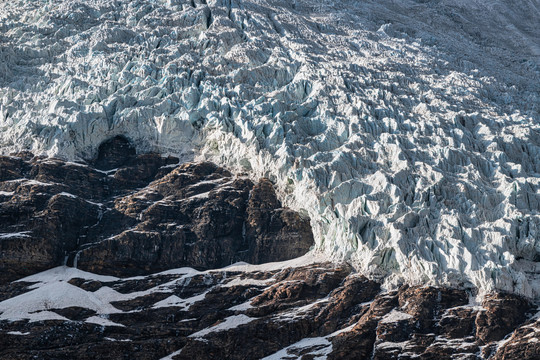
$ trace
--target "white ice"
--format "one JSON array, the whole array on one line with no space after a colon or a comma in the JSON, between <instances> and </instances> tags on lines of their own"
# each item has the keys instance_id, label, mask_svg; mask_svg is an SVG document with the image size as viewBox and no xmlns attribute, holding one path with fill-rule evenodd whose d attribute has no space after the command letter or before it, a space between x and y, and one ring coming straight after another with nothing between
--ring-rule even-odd
<instances>
[{"instance_id":1,"label":"white ice","mask_svg":"<svg viewBox=\"0 0 540 360\"><path fill-rule=\"evenodd\" d=\"M444 284L490 291L496 288L540 299L540 270L527 271L540 257L540 98L538 1L489 0L398 1L216 0L200 1L60 0L52 2L17 0L0 2L0 148L3 153L26 149L71 160L91 159L101 141L121 133L132 140L140 153L155 150L180 156L182 161L206 159L257 178L265 175L275 182L284 204L311 217L317 251L334 260L349 259L361 273L384 281L387 289L402 284Z\"/></svg>"}]
</instances>

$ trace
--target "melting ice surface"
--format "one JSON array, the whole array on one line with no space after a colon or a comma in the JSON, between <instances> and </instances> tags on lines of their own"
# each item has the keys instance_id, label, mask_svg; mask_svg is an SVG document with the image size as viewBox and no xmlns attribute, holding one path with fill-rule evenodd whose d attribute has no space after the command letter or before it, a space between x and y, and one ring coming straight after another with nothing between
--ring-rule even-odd
<instances>
[{"instance_id":1,"label":"melting ice surface","mask_svg":"<svg viewBox=\"0 0 540 360\"><path fill-rule=\"evenodd\" d=\"M285 204L311 217L319 251L334 259L348 259L364 274L385 280L388 287L405 282L458 285L488 291L496 288L540 298L540 165L539 0L436 1L178 0L10 1L0 2L0 144L3 154L22 149L72 159L91 158L102 140L123 133L136 144L140 152L157 150L182 156L184 160L207 159L254 177L267 176L274 180Z\"/></svg>"}]
</instances>

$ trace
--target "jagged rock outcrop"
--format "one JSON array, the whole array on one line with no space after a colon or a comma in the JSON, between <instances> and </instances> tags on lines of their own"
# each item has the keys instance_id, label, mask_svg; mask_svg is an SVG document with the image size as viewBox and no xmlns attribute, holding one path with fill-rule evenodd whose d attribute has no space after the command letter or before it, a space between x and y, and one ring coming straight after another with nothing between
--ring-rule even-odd
<instances>
[{"instance_id":1,"label":"jagged rock outcrop","mask_svg":"<svg viewBox=\"0 0 540 360\"><path fill-rule=\"evenodd\" d=\"M110 170L121 167L131 160L136 159L136 149L131 144L127 138L123 136L116 136L100 144L98 151L98 155L93 164L97 169L104 170Z\"/></svg>"},{"instance_id":2,"label":"jagged rock outcrop","mask_svg":"<svg viewBox=\"0 0 540 360\"><path fill-rule=\"evenodd\" d=\"M272 184L265 178L255 185L248 178L233 176L230 172L211 163L196 163L178 164L178 159L154 154L136 155L135 150L124 137L116 137L102 144L93 166L24 154L0 157L0 284L65 263L97 273L126 276L143 274L177 267L188 266L200 269L219 268L238 261L254 263L285 260L304 255L314 243L309 220L290 210L282 207L275 194ZM260 199L273 199L270 203Z\"/></svg>"},{"instance_id":3,"label":"jagged rock outcrop","mask_svg":"<svg viewBox=\"0 0 540 360\"><path fill-rule=\"evenodd\" d=\"M0 359L55 359L66 358L89 359L116 359L120 358L159 359L166 356L170 359L260 359L273 355L272 359L453 359L512 359L534 360L540 355L538 321L531 316L531 303L515 295L494 293L478 304L471 303L470 294L463 290L438 287L404 287L390 292L382 290L379 284L353 272L349 265L314 262L318 259L306 257L305 260L256 266L239 265L218 270L200 271L184 268L153 275L122 279L97 275L66 267L59 267L23 280L0 286ZM55 297L51 289L64 292L66 298Z\"/></svg>"},{"instance_id":4,"label":"jagged rock outcrop","mask_svg":"<svg viewBox=\"0 0 540 360\"><path fill-rule=\"evenodd\" d=\"M286 208L282 208L280 203L273 189L272 183L267 179L263 178L254 187L250 195L247 210L247 218L245 228L245 236L246 240L249 245L248 253L249 258L253 259L255 263L261 263L274 261L278 261L283 253L299 255L305 252L305 244L311 242L310 235L311 237L310 223L305 221L299 213Z\"/></svg>"}]
</instances>

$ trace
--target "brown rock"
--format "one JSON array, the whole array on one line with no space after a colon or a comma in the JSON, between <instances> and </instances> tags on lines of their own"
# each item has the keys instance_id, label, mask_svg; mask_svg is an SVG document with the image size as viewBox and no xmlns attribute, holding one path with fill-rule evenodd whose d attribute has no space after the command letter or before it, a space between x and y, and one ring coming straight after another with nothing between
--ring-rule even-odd
<instances>
[{"instance_id":1,"label":"brown rock","mask_svg":"<svg viewBox=\"0 0 540 360\"><path fill-rule=\"evenodd\" d=\"M540 333L536 330L540 328L540 322L536 321L531 321L519 328L514 332L507 342L504 343L501 347L497 349L493 357L494 360L507 360L514 359L527 360L540 359Z\"/></svg>"},{"instance_id":2,"label":"brown rock","mask_svg":"<svg viewBox=\"0 0 540 360\"><path fill-rule=\"evenodd\" d=\"M302 255L314 244L309 221L288 209L282 208L271 183L266 179L255 187L249 179L235 177L228 171L210 163L176 165L179 159L154 154L136 155L134 148L126 138L119 136L103 143L93 164L100 170L86 164L76 164L57 159L31 157L28 153L21 157L0 157L0 190L4 192L0 197L0 284L65 263L95 272L125 276L146 274L176 267L188 266L200 269L220 268L238 261L254 263L285 260Z\"/></svg>"},{"instance_id":3,"label":"brown rock","mask_svg":"<svg viewBox=\"0 0 540 360\"><path fill-rule=\"evenodd\" d=\"M102 143L99 147L97 157L94 162L95 167L101 170L109 170L121 167L134 158L136 154L136 151L134 147L126 137L122 136L116 136Z\"/></svg>"},{"instance_id":4,"label":"brown rock","mask_svg":"<svg viewBox=\"0 0 540 360\"><path fill-rule=\"evenodd\" d=\"M496 293L490 295L485 298L482 305L487 310L479 312L476 318L476 335L481 342L486 343L500 340L513 331L516 327L527 319L527 313L531 311L532 306L528 301L516 295L500 293Z\"/></svg>"},{"instance_id":5,"label":"brown rock","mask_svg":"<svg viewBox=\"0 0 540 360\"><path fill-rule=\"evenodd\" d=\"M257 263L271 262L295 258L301 256L314 242L309 219L303 217L299 214L288 209L281 208L270 180L262 178L251 192L247 211L247 220L245 226L245 234L246 240L249 245L248 257Z\"/></svg>"}]
</instances>

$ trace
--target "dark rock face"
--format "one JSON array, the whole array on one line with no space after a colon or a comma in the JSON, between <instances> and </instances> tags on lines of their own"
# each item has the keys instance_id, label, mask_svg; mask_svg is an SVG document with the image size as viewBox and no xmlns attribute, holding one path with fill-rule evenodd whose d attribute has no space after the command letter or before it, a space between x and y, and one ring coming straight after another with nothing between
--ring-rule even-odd
<instances>
[{"instance_id":1,"label":"dark rock face","mask_svg":"<svg viewBox=\"0 0 540 360\"><path fill-rule=\"evenodd\" d=\"M255 186L249 179L234 176L226 170L209 163L179 165L176 158L164 158L156 154L136 155L133 148L125 138L117 137L101 145L95 165L102 169L115 168L110 171L103 171L84 164L77 164L55 159L33 157L28 154L0 158L0 284L65 263L93 272L123 276L141 275L177 267L188 266L200 269L219 268L238 261L254 263L285 260L300 256L307 252L314 242L309 221L288 209L282 208L269 181L265 179ZM271 203L253 200L273 198Z\"/></svg>"},{"instance_id":2,"label":"dark rock face","mask_svg":"<svg viewBox=\"0 0 540 360\"><path fill-rule=\"evenodd\" d=\"M99 146L97 159L94 161L94 165L97 169L104 170L109 170L121 167L135 158L136 151L128 139L122 136L117 136L106 141Z\"/></svg>"},{"instance_id":3,"label":"dark rock face","mask_svg":"<svg viewBox=\"0 0 540 360\"><path fill-rule=\"evenodd\" d=\"M174 272L127 279L98 280L90 278L70 277L69 284L87 292L89 298L111 293L120 294L107 301L118 310L106 316L107 325L95 325L96 311L77 304L55 309L54 304L45 310L63 316L65 320L26 321L0 321L0 359L116 359L120 358L159 359L168 355L173 359L260 359L280 352L281 359L311 359L320 357L330 359L539 359L537 320L526 320L530 304L522 298L506 294L492 294L481 306L470 305L468 294L461 290L431 287L406 287L390 292L381 291L379 284L352 272L350 266L325 263L292 267L255 268L245 271L236 268L199 272ZM25 283L15 282L0 286L0 299L10 299L32 290ZM509 335L509 340L499 347L496 339ZM500 324L514 324L502 332L501 327L492 325L494 321ZM498 314L497 318L483 322L490 314Z\"/></svg>"},{"instance_id":4,"label":"dark rock face","mask_svg":"<svg viewBox=\"0 0 540 360\"><path fill-rule=\"evenodd\" d=\"M247 210L247 219L245 229L245 236L248 246L248 257L259 263L278 261L282 258L281 253L291 254L291 258L299 257L305 253L306 244L313 244L313 238L309 222L304 220L298 213L282 207L276 196L271 183L268 179L261 179L259 183L254 186L249 199Z\"/></svg>"},{"instance_id":5,"label":"dark rock face","mask_svg":"<svg viewBox=\"0 0 540 360\"><path fill-rule=\"evenodd\" d=\"M540 341L538 331L537 329L540 328L540 321L529 321L525 324L514 331L508 341L495 351L494 350L493 360L514 359L536 359L540 358Z\"/></svg>"},{"instance_id":6,"label":"dark rock face","mask_svg":"<svg viewBox=\"0 0 540 360\"><path fill-rule=\"evenodd\" d=\"M526 314L532 310L531 304L525 300L509 294L503 294L499 293L487 296L484 300L482 305L486 310L479 313L476 319L476 336L485 343L502 340L508 334L527 319Z\"/></svg>"}]
</instances>

